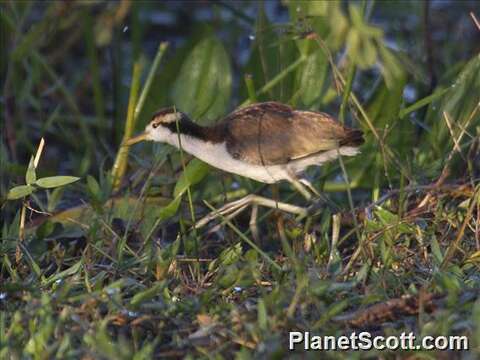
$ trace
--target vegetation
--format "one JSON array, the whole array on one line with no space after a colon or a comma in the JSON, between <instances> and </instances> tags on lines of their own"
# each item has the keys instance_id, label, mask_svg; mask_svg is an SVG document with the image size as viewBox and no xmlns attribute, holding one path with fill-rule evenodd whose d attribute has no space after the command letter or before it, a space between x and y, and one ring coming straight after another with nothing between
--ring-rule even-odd
<instances>
[{"instance_id":1,"label":"vegetation","mask_svg":"<svg viewBox=\"0 0 480 360\"><path fill-rule=\"evenodd\" d=\"M1 226L0 253L0 358L149 358L153 357L274 358L304 355L288 350L288 331L308 331L321 335L346 335L358 330L387 335L413 331L417 335L467 335L470 351L377 351L320 353L324 358L403 357L434 358L477 358L480 354L480 149L480 15L476 2L364 1L200 2L85 1L47 2L5 0L0 3L2 96L0 159ZM282 101L298 108L326 111L367 134L360 156L308 171L327 201L308 203L288 184L269 186L218 171L166 145L149 143L130 149L120 144L142 128L158 108L174 105L202 124L210 124L242 104L270 100ZM309 208L309 216L299 217L272 209L258 208L258 236L249 228L250 211L194 229L195 222L213 209L252 192Z\"/></svg>"}]
</instances>

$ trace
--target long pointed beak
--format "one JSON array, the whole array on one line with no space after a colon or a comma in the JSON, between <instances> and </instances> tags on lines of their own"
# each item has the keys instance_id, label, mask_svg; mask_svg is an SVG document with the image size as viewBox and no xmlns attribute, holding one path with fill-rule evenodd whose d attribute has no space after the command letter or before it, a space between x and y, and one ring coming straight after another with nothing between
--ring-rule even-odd
<instances>
[{"instance_id":1,"label":"long pointed beak","mask_svg":"<svg viewBox=\"0 0 480 360\"><path fill-rule=\"evenodd\" d=\"M148 140L147 135L149 135L145 132L144 132L140 134L127 140L124 144L125 145L130 146L139 142Z\"/></svg>"}]
</instances>

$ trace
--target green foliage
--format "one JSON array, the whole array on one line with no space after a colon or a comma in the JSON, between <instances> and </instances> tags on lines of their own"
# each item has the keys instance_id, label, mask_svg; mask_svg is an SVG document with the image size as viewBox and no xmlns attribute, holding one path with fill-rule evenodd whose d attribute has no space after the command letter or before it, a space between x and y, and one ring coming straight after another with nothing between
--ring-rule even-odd
<instances>
[{"instance_id":1,"label":"green foliage","mask_svg":"<svg viewBox=\"0 0 480 360\"><path fill-rule=\"evenodd\" d=\"M354 329L373 329L383 336L413 331L417 335L468 335L472 358L478 357L480 308L478 300L480 255L478 248L478 158L480 66L467 5L459 3L445 9L418 2L341 1L217 2L181 5L165 2L21 2L8 0L1 5L0 18L2 90L2 137L0 141L0 191L3 199L0 232L0 358L261 358L292 357L285 344L288 331L302 329L321 335L345 334ZM323 111L364 132L366 141L359 155L308 172L315 187L323 189L322 199L306 205L289 185L280 184L273 198L310 209L309 217L298 218L274 209L258 208L257 227L251 226L249 208L239 210L235 217L222 216L206 230L193 228L194 221L249 192L269 197L271 187L212 170L210 166L168 146L144 144L122 153L125 174L114 188L111 167L125 137L143 128L157 109L173 105L203 125L211 124L233 109L251 102L277 100L297 108ZM442 357L445 352L349 352L322 353L329 358ZM391 309L384 314L374 313L370 306L380 303L385 308L409 296L420 304L408 303L407 310ZM38 138L49 139L38 170L32 153ZM62 173L86 174L85 184L66 187L80 178L53 175L61 168ZM21 208L12 200L23 199Z\"/></svg>"},{"instance_id":2,"label":"green foliage","mask_svg":"<svg viewBox=\"0 0 480 360\"><path fill-rule=\"evenodd\" d=\"M10 189L7 195L7 199L10 200L14 200L22 198L27 196L31 194L35 189L33 186L29 185L19 185L21 186L17 186Z\"/></svg>"},{"instance_id":3,"label":"green foliage","mask_svg":"<svg viewBox=\"0 0 480 360\"><path fill-rule=\"evenodd\" d=\"M164 282L160 282L160 283L155 284L150 288L140 292L136 293L133 297L130 302L130 304L133 308L137 307L144 302L148 301L157 296L160 291L165 288L165 284Z\"/></svg>"},{"instance_id":4,"label":"green foliage","mask_svg":"<svg viewBox=\"0 0 480 360\"><path fill-rule=\"evenodd\" d=\"M368 68L374 65L377 60L378 52L377 53L376 43L382 40L383 33L381 29L369 25L364 22L361 12L358 6L351 4L349 6L349 12L352 25L347 34L346 43L350 60L360 67L362 70Z\"/></svg>"},{"instance_id":5,"label":"green foliage","mask_svg":"<svg viewBox=\"0 0 480 360\"><path fill-rule=\"evenodd\" d=\"M25 177L27 185L22 185L16 186L10 189L7 195L7 200L14 200L22 198L30 195L39 188L55 188L67 185L77 181L81 178L77 177L69 176L60 176L46 177L38 179L36 178L36 174L33 155L32 155Z\"/></svg>"},{"instance_id":6,"label":"green foliage","mask_svg":"<svg viewBox=\"0 0 480 360\"><path fill-rule=\"evenodd\" d=\"M478 98L475 94L480 94L480 57L476 55L466 63L461 72L454 79L450 78L446 78L448 89L441 98L430 104L427 115L427 123L432 126L432 130L427 137L429 147L433 150L430 154L437 158L445 155L447 151L450 147L445 146L446 143L453 144L451 140L452 137L445 122L444 114L445 112L456 125L453 130L456 138L465 126L467 131L477 133L476 127L480 126L480 112Z\"/></svg>"},{"instance_id":7,"label":"green foliage","mask_svg":"<svg viewBox=\"0 0 480 360\"><path fill-rule=\"evenodd\" d=\"M221 42L211 35L198 43L191 51L188 55L181 68L172 90L172 99L174 104L180 109L191 115L195 119L203 119L201 123L207 124L223 115L227 109L230 99L232 83L232 78L229 58Z\"/></svg>"},{"instance_id":8,"label":"green foliage","mask_svg":"<svg viewBox=\"0 0 480 360\"><path fill-rule=\"evenodd\" d=\"M38 187L47 188L53 188L66 185L75 182L79 180L81 178L70 176L55 176L53 177L47 177L36 180L34 184L40 186Z\"/></svg>"},{"instance_id":9,"label":"green foliage","mask_svg":"<svg viewBox=\"0 0 480 360\"><path fill-rule=\"evenodd\" d=\"M183 171L181 175L176 183L174 188L173 195L175 198L180 196L185 193L188 187L190 187L200 182L207 174L211 170L210 166L197 159L193 159L186 167L184 173Z\"/></svg>"},{"instance_id":10,"label":"green foliage","mask_svg":"<svg viewBox=\"0 0 480 360\"><path fill-rule=\"evenodd\" d=\"M323 96L325 91L325 83L327 79L328 71L328 60L324 53L318 49L308 56L304 65L298 72L298 87L300 95L299 96L301 101L305 106L310 107L315 106Z\"/></svg>"},{"instance_id":11,"label":"green foliage","mask_svg":"<svg viewBox=\"0 0 480 360\"><path fill-rule=\"evenodd\" d=\"M299 52L293 40L281 38L270 23L265 14L263 7L260 6L260 10L258 16L255 26L256 30L249 59L246 65L245 72L251 76L253 80L254 88L258 90L275 80L276 76L286 70L293 62L299 58ZM295 94L295 73L292 71L285 74L279 81L275 81L275 85L271 87L262 94L257 94L257 101L264 101L274 99L279 101L288 102L291 97ZM244 87L242 93L243 97L247 97L247 92Z\"/></svg>"}]
</instances>

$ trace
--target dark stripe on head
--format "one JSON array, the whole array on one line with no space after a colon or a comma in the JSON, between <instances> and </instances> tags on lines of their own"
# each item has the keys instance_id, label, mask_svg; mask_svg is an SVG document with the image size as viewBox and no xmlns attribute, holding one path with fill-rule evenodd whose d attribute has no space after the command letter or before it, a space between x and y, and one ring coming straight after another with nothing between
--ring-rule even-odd
<instances>
[{"instance_id":1,"label":"dark stripe on head","mask_svg":"<svg viewBox=\"0 0 480 360\"><path fill-rule=\"evenodd\" d=\"M168 114L174 113L176 112L174 107L167 107L159 110L152 116L152 120L159 116L167 115Z\"/></svg>"},{"instance_id":2,"label":"dark stripe on head","mask_svg":"<svg viewBox=\"0 0 480 360\"><path fill-rule=\"evenodd\" d=\"M179 132L184 135L190 136L197 139L209 142L218 143L224 141L224 135L221 127L203 127L197 124L192 121L184 114L180 113L182 115L178 122L175 121L167 123L160 123L160 127L161 126L168 129L173 133L177 134Z\"/></svg>"}]
</instances>

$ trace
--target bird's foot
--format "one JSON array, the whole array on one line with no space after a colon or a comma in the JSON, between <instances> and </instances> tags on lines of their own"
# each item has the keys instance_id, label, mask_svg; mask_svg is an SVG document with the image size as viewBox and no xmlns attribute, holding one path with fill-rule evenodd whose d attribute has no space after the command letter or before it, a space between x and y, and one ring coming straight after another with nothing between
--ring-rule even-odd
<instances>
[{"instance_id":1,"label":"bird's foot","mask_svg":"<svg viewBox=\"0 0 480 360\"><path fill-rule=\"evenodd\" d=\"M261 206L279 210L302 216L306 216L308 212L306 208L301 207L282 202L280 202L257 195L251 194L229 203L220 208L213 211L201 219L195 224L195 228L200 228L217 218L221 218L223 223L227 222L236 216L250 205L257 206ZM251 219L250 223L256 223L256 220Z\"/></svg>"}]
</instances>

